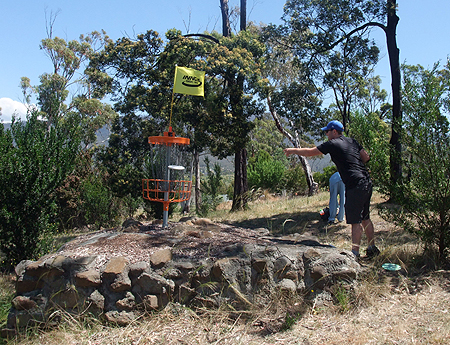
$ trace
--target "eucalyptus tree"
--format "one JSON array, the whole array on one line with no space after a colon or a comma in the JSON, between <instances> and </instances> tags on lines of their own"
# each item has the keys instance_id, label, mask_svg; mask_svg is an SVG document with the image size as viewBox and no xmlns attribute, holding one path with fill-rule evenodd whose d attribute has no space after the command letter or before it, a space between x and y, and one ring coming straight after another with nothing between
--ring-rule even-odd
<instances>
[{"instance_id":1,"label":"eucalyptus tree","mask_svg":"<svg viewBox=\"0 0 450 345\"><path fill-rule=\"evenodd\" d=\"M250 99L246 93L253 89L253 94L257 92L263 65L262 55L264 52L264 47L261 43L261 38L257 30L253 27L247 27L247 0L240 0L240 18L239 33L235 35L231 32L230 19L231 15L228 5L228 0L220 0L220 4L222 16L222 27L223 41L226 42L229 38L238 37L237 42L241 42L232 49L238 52L243 49L247 50L251 69L241 68L245 66L238 66L238 69L229 68L223 76L229 93L230 115L240 127L235 136L234 148L235 164L234 187L232 211L239 210L247 207L248 182L247 181L247 155L246 144L249 139L248 134L251 128L251 124L248 119L256 113L262 114L262 110L261 105Z\"/></svg>"},{"instance_id":2,"label":"eucalyptus tree","mask_svg":"<svg viewBox=\"0 0 450 345\"><path fill-rule=\"evenodd\" d=\"M263 74L268 82L264 86L262 92L267 101L268 107L278 131L295 147L300 147L311 144L313 138L321 136L320 128L327 119L327 113L321 110L322 89L315 83L314 74L315 70L310 68L307 64L298 59L288 47L285 41L287 37L279 29L269 26L262 29L262 34L266 47L266 53ZM317 183L315 183L309 162L305 157L298 156L307 181L309 196L317 192Z\"/></svg>"},{"instance_id":3,"label":"eucalyptus tree","mask_svg":"<svg viewBox=\"0 0 450 345\"><path fill-rule=\"evenodd\" d=\"M40 116L47 121L48 127L65 118L70 114L78 114L80 118L80 124L83 130L83 142L86 148L93 144L96 139L95 132L102 127L110 122L117 115L110 105L93 96L85 73L85 69L90 59L109 39L104 32L93 32L87 35L81 35L79 39L69 41L53 35L54 16L53 21L49 23L47 30L48 37L42 40L40 47L51 60L53 71L40 75L40 82L37 86L33 86L29 78L25 77L21 78L21 87L27 103L31 102L32 96L36 95Z\"/></svg>"},{"instance_id":4,"label":"eucalyptus tree","mask_svg":"<svg viewBox=\"0 0 450 345\"><path fill-rule=\"evenodd\" d=\"M158 58L164 48L164 42L157 32L150 30L145 33L138 35L135 39L124 37L115 41L109 40L102 50L98 52L92 57L87 71L94 96L99 97L109 95L114 103L114 107L119 113L124 114L133 112L139 115L145 115L157 113L169 114L170 103L167 102L165 90L160 84L160 80L165 80L165 86L170 82L163 76L171 72L157 68ZM162 116L153 118L158 124L165 120Z\"/></svg>"},{"instance_id":5,"label":"eucalyptus tree","mask_svg":"<svg viewBox=\"0 0 450 345\"><path fill-rule=\"evenodd\" d=\"M270 113L266 111L261 118L257 118L254 120L255 128L251 131L250 136L251 139L248 145L249 159L256 156L258 151L263 150L269 153L273 157L275 153L278 149L283 149L288 146L285 144L283 134L278 131L275 123ZM286 121L282 119L283 126Z\"/></svg>"},{"instance_id":6,"label":"eucalyptus tree","mask_svg":"<svg viewBox=\"0 0 450 345\"><path fill-rule=\"evenodd\" d=\"M379 50L377 46L370 43L368 39L355 35L348 38L332 51L328 52L323 58L323 62L318 64L321 68L323 72L323 80L324 88L332 90L334 98L334 103L339 112L341 120L347 132L349 122L351 122L351 110L358 97L360 90L365 88L369 76L373 73L373 69L378 60Z\"/></svg>"},{"instance_id":7,"label":"eucalyptus tree","mask_svg":"<svg viewBox=\"0 0 450 345\"><path fill-rule=\"evenodd\" d=\"M359 90L356 96L356 106L362 110L366 114L370 114L374 113L377 114L378 118L386 122L389 122L391 118L392 105L387 102L387 97L388 95L386 90L381 88L381 76L375 76L367 79L365 84Z\"/></svg>"},{"instance_id":8,"label":"eucalyptus tree","mask_svg":"<svg viewBox=\"0 0 450 345\"><path fill-rule=\"evenodd\" d=\"M109 139L108 146L100 148L97 152L97 163L108 172L107 184L114 194L126 202L130 211L139 206L143 201L141 191L142 180L145 168L145 157L149 151L148 136L153 135L158 135L167 128L170 111L170 92L172 72L158 67L158 60L164 49L164 42L157 32L150 30L134 38L124 37L115 41L109 40L103 49L99 51L92 57L87 71L94 96L101 97L108 95L114 104L114 109L122 115L114 121Z\"/></svg>"},{"instance_id":9,"label":"eucalyptus tree","mask_svg":"<svg viewBox=\"0 0 450 345\"><path fill-rule=\"evenodd\" d=\"M115 103L115 109L124 114L132 113L148 117L156 128L171 124L176 132L188 136L192 139L192 147L197 154L208 147L215 156L224 157L234 153L246 146L252 126L250 118L262 111L252 96L258 79L258 73L264 46L253 32L247 31L226 38L216 33L182 36L180 31L174 29L167 32L167 43L153 30L137 36L137 39L123 38L109 44L91 60L89 73L96 92L100 96L110 93ZM176 65L206 71L205 98L173 94L173 82ZM242 89L238 89L236 79L246 80Z\"/></svg>"},{"instance_id":10,"label":"eucalyptus tree","mask_svg":"<svg viewBox=\"0 0 450 345\"><path fill-rule=\"evenodd\" d=\"M189 117L189 124L197 123L196 132L199 136L199 141L215 156L222 158L232 155L235 157L235 168L234 191L232 210L237 210L246 207L246 194L248 190L246 179L246 146L250 139L250 133L254 125L251 119L264 113L263 105L254 96L260 88L261 78L261 70L263 63L263 55L265 47L257 30L252 27L247 30L226 37L213 32L209 37L209 42L214 42L204 54L205 60L196 58L197 64L204 60L204 66L198 66L199 69L205 70L207 78L205 86L205 101L194 100L195 104L202 102L203 109L195 107L191 109L198 109L196 117ZM187 114L192 113L187 110Z\"/></svg>"},{"instance_id":11,"label":"eucalyptus tree","mask_svg":"<svg viewBox=\"0 0 450 345\"><path fill-rule=\"evenodd\" d=\"M176 94L173 95L173 119L179 128L192 140L189 149L193 156L193 160L191 168L195 177L194 190L196 211L201 213L202 205L202 196L200 162L200 155L208 149L211 150L216 140L215 129L220 126L221 118L212 118L212 114L207 108L215 108L214 99L211 98L215 91L215 84L212 78L207 73L204 86L204 97L193 97L188 95ZM160 57L159 64L159 68L173 70L175 65L185 66L198 70L207 71L207 63L206 58L218 43L219 35L199 34L187 35L183 36L180 31L173 29L166 34L169 41Z\"/></svg>"},{"instance_id":12,"label":"eucalyptus tree","mask_svg":"<svg viewBox=\"0 0 450 345\"><path fill-rule=\"evenodd\" d=\"M289 35L291 47L298 57L302 60L308 59L312 64L318 56L326 56L333 49L341 44L345 44L352 37L360 35L371 28L380 28L385 32L391 70L393 103L392 110L392 126L390 143L393 148L390 156L391 174L393 181L397 180L401 173L400 154L401 150L400 133L402 118L400 86L400 74L399 51L396 41L396 29L399 19L397 15L397 0L337 0L333 1L325 0L288 0L284 8L284 16L285 24L281 29L284 35Z\"/></svg>"},{"instance_id":13,"label":"eucalyptus tree","mask_svg":"<svg viewBox=\"0 0 450 345\"><path fill-rule=\"evenodd\" d=\"M234 193L232 210L237 210L247 207L246 193L248 189L246 178L246 168L247 160L246 146L250 139L250 132L254 126L251 118L263 115L264 109L262 103L254 96L260 89L263 82L261 78L265 48L258 31L251 27L234 35L220 38L220 43L207 58L208 64L207 74L213 75L219 89L212 97L216 99L213 104L217 105L209 110L217 117L221 117L223 125L217 127L219 138L223 138L216 149L227 149L235 155L235 170Z\"/></svg>"},{"instance_id":14,"label":"eucalyptus tree","mask_svg":"<svg viewBox=\"0 0 450 345\"><path fill-rule=\"evenodd\" d=\"M35 189L51 202L51 208L47 201L42 203L44 212L52 212L52 221L60 226L64 226L65 220L60 219L66 212L61 205L66 201L62 195L75 195L80 190L73 192L72 184L69 188L69 179L80 181L81 177L77 173L73 164L68 167L64 159L72 163L75 158L86 157L96 140L96 131L111 121L116 115L111 106L100 99L93 97L85 72L87 64L94 53L109 40L105 33L93 32L87 35L81 35L78 40L69 41L53 35L53 28L56 17L55 15L47 26L47 37L41 41L40 47L48 57L51 63L52 70L39 76L39 85L33 85L30 79L26 77L21 78L21 85L25 100L29 105L29 116L28 123L22 126L16 124L17 136L22 135L24 130L30 131L37 138L30 138L30 143L26 146L30 152L30 157L35 152L42 149L39 145L48 145L45 155L54 154L57 160L47 160L49 167L44 167L45 159L37 157L30 158L23 166L29 165L28 169L36 174L50 174L64 169L64 173L55 178L51 176L42 179L42 185L49 184L48 180L59 181L60 185L50 192L41 190L43 188ZM80 130L76 135L81 137L81 142L74 139L71 143L76 143L79 147L74 148L64 157L57 151L62 152L70 146L63 138L70 140L71 133ZM43 124L48 134L39 133ZM77 197L78 205L83 204L82 200ZM70 189L62 193L58 193L66 187ZM37 106L32 106L35 97ZM20 149L13 151L22 154ZM38 217L35 212L32 217ZM63 145L58 149L57 145ZM81 147L85 151L80 152Z\"/></svg>"},{"instance_id":15,"label":"eucalyptus tree","mask_svg":"<svg viewBox=\"0 0 450 345\"><path fill-rule=\"evenodd\" d=\"M155 31L149 30L133 39L125 37L109 43L91 62L90 68L91 80L96 87L96 92L104 94L110 94L118 111L128 117L137 116L142 124L147 123L147 127L152 125L154 134L160 133L170 125L176 134L186 136L191 139L190 147L194 158L193 167L196 182L194 185L197 207L201 202L199 160L199 155L207 147L211 146L212 137L205 134L207 130L219 125L219 119L211 120L205 104L208 100L212 89L212 84L208 81L205 86L205 98L188 96L173 93L173 85L175 66L182 66L202 70L206 69L206 57L217 43L217 38L207 35L197 35L193 38L183 36L180 31L173 29L166 32L166 41ZM149 149L146 138L141 137L142 149ZM141 154L139 163L135 167L142 170L143 156Z\"/></svg>"}]
</instances>

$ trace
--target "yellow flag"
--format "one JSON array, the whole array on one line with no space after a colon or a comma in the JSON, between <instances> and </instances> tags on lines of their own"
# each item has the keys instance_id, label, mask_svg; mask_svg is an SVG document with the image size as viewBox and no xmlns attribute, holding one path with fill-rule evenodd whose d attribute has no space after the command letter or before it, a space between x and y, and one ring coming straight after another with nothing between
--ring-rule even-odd
<instances>
[{"instance_id":1,"label":"yellow flag","mask_svg":"<svg viewBox=\"0 0 450 345\"><path fill-rule=\"evenodd\" d=\"M204 87L205 71L199 71L189 68L176 66L175 74L174 87L173 92L178 93L191 95L198 96L204 96Z\"/></svg>"}]
</instances>

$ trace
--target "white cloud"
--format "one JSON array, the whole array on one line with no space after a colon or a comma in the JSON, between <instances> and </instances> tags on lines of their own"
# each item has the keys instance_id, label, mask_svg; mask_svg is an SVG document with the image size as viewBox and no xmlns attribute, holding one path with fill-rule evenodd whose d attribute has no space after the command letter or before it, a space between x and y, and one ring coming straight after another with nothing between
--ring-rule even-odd
<instances>
[{"instance_id":1,"label":"white cloud","mask_svg":"<svg viewBox=\"0 0 450 345\"><path fill-rule=\"evenodd\" d=\"M0 105L1 111L0 122L7 123L12 121L12 115L15 114L17 119L18 118L25 120L26 119L27 109L26 105L20 102L12 100L13 99L7 98L0 98Z\"/></svg>"}]
</instances>

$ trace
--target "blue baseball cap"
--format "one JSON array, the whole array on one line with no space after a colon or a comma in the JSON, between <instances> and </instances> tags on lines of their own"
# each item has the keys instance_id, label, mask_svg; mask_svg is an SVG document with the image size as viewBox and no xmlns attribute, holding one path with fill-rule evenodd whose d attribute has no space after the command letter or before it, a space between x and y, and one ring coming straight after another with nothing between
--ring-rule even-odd
<instances>
[{"instance_id":1,"label":"blue baseball cap","mask_svg":"<svg viewBox=\"0 0 450 345\"><path fill-rule=\"evenodd\" d=\"M345 129L344 128L341 122L337 121L338 120L334 120L330 122L329 122L326 127L321 128L322 131L332 130L334 129L341 132Z\"/></svg>"}]
</instances>

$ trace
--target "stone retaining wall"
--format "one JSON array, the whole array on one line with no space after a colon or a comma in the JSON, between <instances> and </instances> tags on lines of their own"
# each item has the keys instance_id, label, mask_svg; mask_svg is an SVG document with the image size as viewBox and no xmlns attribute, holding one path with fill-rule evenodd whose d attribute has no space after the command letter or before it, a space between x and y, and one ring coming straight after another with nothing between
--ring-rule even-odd
<instances>
[{"instance_id":1,"label":"stone retaining wall","mask_svg":"<svg viewBox=\"0 0 450 345\"><path fill-rule=\"evenodd\" d=\"M322 245L315 241L290 243L286 241L274 241L272 245L246 244L238 243L222 248L220 257L205 257L193 260L174 256L175 249L161 249L154 252L149 260L130 263L126 257L120 256L112 257L99 269L95 264L98 258L95 254L76 258L65 255L48 256L36 261L22 261L16 268L16 293L4 333L12 333L31 324L58 321L50 316L61 315L55 310L64 310L70 313L89 313L121 325L125 325L147 311L163 308L171 301L190 306L218 307L225 302L239 308L245 308L271 297L272 293L282 292L295 294L331 297L326 289L341 280L353 281L361 268L350 252Z\"/></svg>"}]
</instances>

